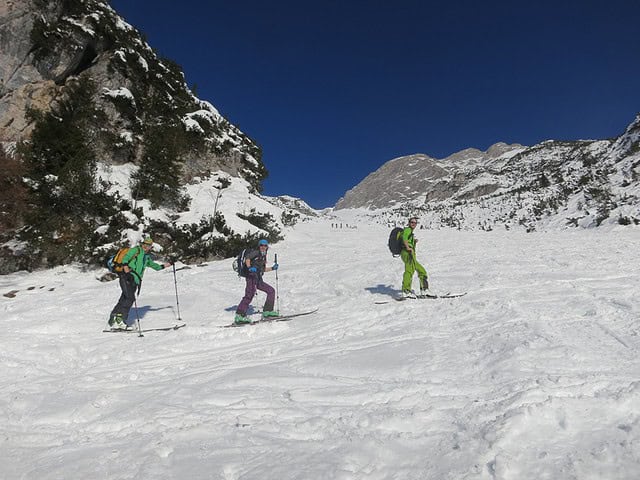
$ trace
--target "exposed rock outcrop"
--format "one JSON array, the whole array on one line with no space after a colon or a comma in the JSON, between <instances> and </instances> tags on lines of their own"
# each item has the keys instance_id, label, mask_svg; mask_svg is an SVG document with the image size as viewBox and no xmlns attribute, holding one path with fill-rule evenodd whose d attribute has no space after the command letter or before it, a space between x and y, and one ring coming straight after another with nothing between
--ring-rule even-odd
<instances>
[{"instance_id":1,"label":"exposed rock outcrop","mask_svg":"<svg viewBox=\"0 0 640 480\"><path fill-rule=\"evenodd\" d=\"M99 160L108 163L139 162L147 126L157 121L183 130L182 171L185 180L207 172L221 170L246 179L259 191L267 172L261 161L261 150L254 142L229 122L210 104L199 99L189 90L179 67L169 60L159 58L136 29L125 22L105 1L95 0L59 2L44 0L10 0L0 5L0 142L15 142L29 138L33 126L27 114L30 109L47 111L64 91L67 82L80 75L88 77L97 87L94 102L106 114L107 120L101 125L103 141L99 147Z\"/></svg>"},{"instance_id":2,"label":"exposed rock outcrop","mask_svg":"<svg viewBox=\"0 0 640 480\"><path fill-rule=\"evenodd\" d=\"M388 207L410 201L423 200L430 201L450 198L467 185L477 168L490 163L503 155L523 149L522 145L508 145L503 142L494 145L485 152L472 148L461 151L441 160L422 154L418 154L396 158L386 163L345 194L336 205L335 209L356 208L365 208L374 209ZM491 187L486 185L474 192L468 191L464 194L467 198L491 193Z\"/></svg>"}]
</instances>

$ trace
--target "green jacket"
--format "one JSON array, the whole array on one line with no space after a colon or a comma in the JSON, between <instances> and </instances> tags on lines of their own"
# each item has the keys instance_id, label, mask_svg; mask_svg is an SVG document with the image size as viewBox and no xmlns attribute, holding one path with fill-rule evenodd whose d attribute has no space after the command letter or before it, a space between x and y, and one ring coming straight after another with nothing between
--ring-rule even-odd
<instances>
[{"instance_id":1,"label":"green jacket","mask_svg":"<svg viewBox=\"0 0 640 480\"><path fill-rule=\"evenodd\" d=\"M150 255L146 254L141 245L130 249L123 258L123 264L128 266L131 270L136 284L140 285L146 267L150 267L156 270L160 270L164 269L164 266L153 261Z\"/></svg>"},{"instance_id":2,"label":"green jacket","mask_svg":"<svg viewBox=\"0 0 640 480\"><path fill-rule=\"evenodd\" d=\"M402 233L401 234L401 238L403 242L403 249L405 249L404 244L405 246L405 241L415 252L415 240L413 234L413 230L409 227L405 227Z\"/></svg>"}]
</instances>

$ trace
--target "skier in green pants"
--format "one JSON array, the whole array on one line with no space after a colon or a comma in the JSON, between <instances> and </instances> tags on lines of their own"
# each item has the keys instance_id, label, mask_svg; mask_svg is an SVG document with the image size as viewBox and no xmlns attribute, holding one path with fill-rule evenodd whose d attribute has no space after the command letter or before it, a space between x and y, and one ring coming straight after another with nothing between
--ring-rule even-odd
<instances>
[{"instance_id":1,"label":"skier in green pants","mask_svg":"<svg viewBox=\"0 0 640 480\"><path fill-rule=\"evenodd\" d=\"M416 254L416 247L417 239L414 238L413 232L419 221L416 217L409 218L409 225L399 235L402 241L402 250L400 254L405 266L402 285L402 298L417 298L411 287L412 285L413 274L417 272L420 284L420 296L434 297L437 296L429 290L428 279L428 275L425 268L417 261Z\"/></svg>"}]
</instances>

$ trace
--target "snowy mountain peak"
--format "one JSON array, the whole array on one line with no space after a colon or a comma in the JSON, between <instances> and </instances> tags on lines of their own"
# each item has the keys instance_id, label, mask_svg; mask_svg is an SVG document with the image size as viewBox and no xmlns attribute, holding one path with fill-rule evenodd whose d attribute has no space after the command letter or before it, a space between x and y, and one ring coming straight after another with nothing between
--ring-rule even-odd
<instances>
[{"instance_id":1,"label":"snowy mountain peak","mask_svg":"<svg viewBox=\"0 0 640 480\"><path fill-rule=\"evenodd\" d=\"M335 209L362 209L362 216L381 223L401 222L409 215L420 216L422 224L433 228L448 227L469 229L522 228L528 231L550 228L565 228L571 226L590 227L605 224L640 224L640 119L640 115L629 125L621 136L614 140L546 141L530 147L497 143L484 152L476 149L466 149L439 161L419 154L390 161L346 193Z\"/></svg>"},{"instance_id":2,"label":"snowy mountain peak","mask_svg":"<svg viewBox=\"0 0 640 480\"><path fill-rule=\"evenodd\" d=\"M522 145L509 145L505 143L497 143L484 152L474 148L465 149L440 160L424 154L415 154L396 158L389 161L377 170L368 176L359 184L347 192L343 198L339 200L335 207L336 209L357 208L380 209L405 202L421 202L442 180L450 177L459 171L483 165L511 152L522 150Z\"/></svg>"}]
</instances>

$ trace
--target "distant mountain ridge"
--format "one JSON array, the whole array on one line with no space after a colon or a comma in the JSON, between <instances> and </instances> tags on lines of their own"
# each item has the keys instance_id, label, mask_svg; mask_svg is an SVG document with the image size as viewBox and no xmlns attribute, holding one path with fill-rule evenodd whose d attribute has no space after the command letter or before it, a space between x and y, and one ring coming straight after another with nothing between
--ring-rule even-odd
<instances>
[{"instance_id":1,"label":"distant mountain ridge","mask_svg":"<svg viewBox=\"0 0 640 480\"><path fill-rule=\"evenodd\" d=\"M395 158L387 162L377 170L369 175L355 187L347 192L344 197L337 202L335 209L356 208L368 208L372 209L388 207L399 203L417 200L425 195L434 195L441 198L445 193L437 193L436 189L442 180L447 178L454 172L482 166L509 152L519 151L525 148L520 145L508 145L504 143L497 143L485 152L471 148L463 150L441 160L436 159L424 154L417 154Z\"/></svg>"},{"instance_id":2,"label":"distant mountain ridge","mask_svg":"<svg viewBox=\"0 0 640 480\"><path fill-rule=\"evenodd\" d=\"M421 154L411 155L390 160L345 194L334 209L362 209L362 215L384 223L401 222L408 215L420 216L422 224L437 228L441 226L470 229L523 228L530 231L549 226L560 227L572 226L591 227L605 223L640 224L640 114L619 137L611 140L547 141L530 147L497 143L484 152L474 149L467 149L440 160Z\"/></svg>"}]
</instances>

